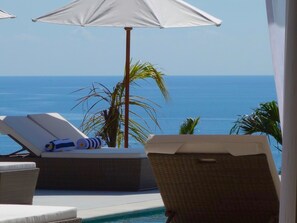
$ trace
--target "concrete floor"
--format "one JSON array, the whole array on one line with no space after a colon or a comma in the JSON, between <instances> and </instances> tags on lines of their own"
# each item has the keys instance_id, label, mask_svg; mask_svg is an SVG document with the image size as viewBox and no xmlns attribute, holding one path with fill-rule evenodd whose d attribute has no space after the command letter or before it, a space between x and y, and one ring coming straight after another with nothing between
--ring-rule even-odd
<instances>
[{"instance_id":1,"label":"concrete floor","mask_svg":"<svg viewBox=\"0 0 297 223\"><path fill-rule=\"evenodd\" d=\"M152 210L164 207L159 191L155 190L136 192L113 192L91 191L72 191L50 190L36 190L36 192L33 200L33 204L38 205L61 206L69 206L76 207L78 211L77 213L78 217L85 219L89 219L99 217L103 217L120 215L124 213L131 212L138 212L144 210Z\"/></svg>"}]
</instances>

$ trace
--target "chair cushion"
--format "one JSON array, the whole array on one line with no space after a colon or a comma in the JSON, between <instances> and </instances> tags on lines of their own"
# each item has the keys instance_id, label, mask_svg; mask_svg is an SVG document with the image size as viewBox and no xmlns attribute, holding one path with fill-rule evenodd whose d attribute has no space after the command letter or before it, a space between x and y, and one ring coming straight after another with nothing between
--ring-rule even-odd
<instances>
[{"instance_id":1,"label":"chair cushion","mask_svg":"<svg viewBox=\"0 0 297 223\"><path fill-rule=\"evenodd\" d=\"M59 114L57 113L48 113L44 114L30 114L26 116L33 121L46 130L58 139L63 139L68 138L72 140L73 142L77 142L77 140L81 138L85 138L88 137L84 134L78 129Z\"/></svg>"},{"instance_id":2,"label":"chair cushion","mask_svg":"<svg viewBox=\"0 0 297 223\"><path fill-rule=\"evenodd\" d=\"M0 162L0 171L8 171L17 170L32 169L36 168L36 164L33 162Z\"/></svg>"},{"instance_id":3,"label":"chair cushion","mask_svg":"<svg viewBox=\"0 0 297 223\"><path fill-rule=\"evenodd\" d=\"M0 205L0 223L42 223L58 221L68 219L76 218L76 212L77 212L76 208L70 207L43 206L27 205L8 205Z\"/></svg>"},{"instance_id":4,"label":"chair cushion","mask_svg":"<svg viewBox=\"0 0 297 223\"><path fill-rule=\"evenodd\" d=\"M57 138L51 134L46 130L31 120L27 117L23 116L7 116L5 117L1 117L0 122L0 124L3 123L3 129L5 126L5 134L8 134L12 136L29 150L36 155L39 156L43 150L45 144Z\"/></svg>"},{"instance_id":5,"label":"chair cushion","mask_svg":"<svg viewBox=\"0 0 297 223\"><path fill-rule=\"evenodd\" d=\"M100 149L80 150L79 149L70 151L60 152L43 152L41 155L42 158L115 158L119 159L123 158L145 158L147 157L144 151L144 149L138 148L140 149L134 148L125 149L123 148L120 149L116 148L104 148Z\"/></svg>"}]
</instances>

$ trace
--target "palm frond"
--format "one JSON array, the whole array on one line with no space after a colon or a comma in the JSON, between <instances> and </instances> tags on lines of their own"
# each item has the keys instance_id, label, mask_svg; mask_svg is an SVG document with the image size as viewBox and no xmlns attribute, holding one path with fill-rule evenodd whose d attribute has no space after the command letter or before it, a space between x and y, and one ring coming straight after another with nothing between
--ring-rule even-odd
<instances>
[{"instance_id":1,"label":"palm frond","mask_svg":"<svg viewBox=\"0 0 297 223\"><path fill-rule=\"evenodd\" d=\"M200 119L200 117L196 117L198 118L188 118L182 123L180 127L179 134L194 134L195 129Z\"/></svg>"},{"instance_id":2,"label":"palm frond","mask_svg":"<svg viewBox=\"0 0 297 223\"><path fill-rule=\"evenodd\" d=\"M136 81L141 80L145 80L152 79L158 87L164 98L167 100L169 99L169 94L165 85L164 77L163 79L164 74L156 69L152 64L147 62L143 63L142 63L139 61L132 65L131 64L130 75L130 84L136 83Z\"/></svg>"},{"instance_id":3,"label":"palm frond","mask_svg":"<svg viewBox=\"0 0 297 223\"><path fill-rule=\"evenodd\" d=\"M282 145L282 136L280 124L279 111L278 106L276 101L273 101L265 103L261 103L258 108L254 109L252 113L248 115L243 115L238 117L230 131L230 134L264 134L270 136L274 138L278 144ZM280 148L277 149L281 150Z\"/></svg>"},{"instance_id":4,"label":"palm frond","mask_svg":"<svg viewBox=\"0 0 297 223\"><path fill-rule=\"evenodd\" d=\"M110 91L105 85L98 83L93 83L89 89L85 88L82 88L76 91L87 91L86 95L78 99L77 103L74 107L82 106L85 113L81 125L84 132L89 133L93 133L102 137L110 147L121 146L123 141L123 132L122 128L124 124L125 86L124 79L122 81L117 83ZM147 137L150 132L148 123L144 117L133 111L135 107L142 109L151 121L159 128L161 128L157 120L157 114L156 110L159 106L158 104L144 97L133 95L129 96L131 108L129 112L135 117L139 118L142 122L141 124L130 118L129 121L129 135L140 143L144 143L146 141ZM140 86L138 82L140 80L152 79L156 85L157 85L165 100L169 99L169 94L166 88L163 76L165 75L159 71L150 63L142 63L138 61L135 64L131 65L129 80L130 84L134 84Z\"/></svg>"}]
</instances>

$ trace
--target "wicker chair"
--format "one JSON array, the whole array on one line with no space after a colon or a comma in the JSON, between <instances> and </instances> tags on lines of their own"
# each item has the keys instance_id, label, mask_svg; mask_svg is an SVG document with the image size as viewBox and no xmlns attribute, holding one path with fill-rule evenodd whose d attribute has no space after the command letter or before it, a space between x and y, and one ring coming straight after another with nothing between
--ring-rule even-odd
<instances>
[{"instance_id":1,"label":"wicker chair","mask_svg":"<svg viewBox=\"0 0 297 223\"><path fill-rule=\"evenodd\" d=\"M181 223L182 222L230 223L234 222L259 223L278 222L279 200L279 190L280 182L267 141L266 137L262 136L203 136L181 135L179 136L154 136L146 143L146 148L166 210L166 214L168 218L167 222Z\"/></svg>"},{"instance_id":2,"label":"wicker chair","mask_svg":"<svg viewBox=\"0 0 297 223\"><path fill-rule=\"evenodd\" d=\"M0 204L32 204L33 198L38 177L39 170L33 162L0 162Z\"/></svg>"}]
</instances>

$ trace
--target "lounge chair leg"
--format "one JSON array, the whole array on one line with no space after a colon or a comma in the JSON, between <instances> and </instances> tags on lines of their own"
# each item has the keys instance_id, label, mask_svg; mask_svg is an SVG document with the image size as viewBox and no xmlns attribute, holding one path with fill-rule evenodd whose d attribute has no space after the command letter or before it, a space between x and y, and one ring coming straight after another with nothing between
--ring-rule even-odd
<instances>
[{"instance_id":1,"label":"lounge chair leg","mask_svg":"<svg viewBox=\"0 0 297 223\"><path fill-rule=\"evenodd\" d=\"M165 212L165 216L167 217L166 223L170 223L174 217L176 213L177 212L171 211L166 210Z\"/></svg>"}]
</instances>

